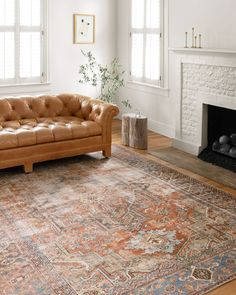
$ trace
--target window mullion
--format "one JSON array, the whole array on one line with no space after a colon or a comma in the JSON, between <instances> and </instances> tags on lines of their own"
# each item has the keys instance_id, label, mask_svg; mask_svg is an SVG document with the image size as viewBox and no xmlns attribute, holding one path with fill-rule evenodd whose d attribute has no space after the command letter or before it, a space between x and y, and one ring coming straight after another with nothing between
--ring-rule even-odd
<instances>
[{"instance_id":1,"label":"window mullion","mask_svg":"<svg viewBox=\"0 0 236 295\"><path fill-rule=\"evenodd\" d=\"M146 26L147 18L147 0L144 0L144 20L143 37L143 81L145 81L146 75L146 36L147 24Z\"/></svg>"},{"instance_id":2,"label":"window mullion","mask_svg":"<svg viewBox=\"0 0 236 295\"><path fill-rule=\"evenodd\" d=\"M45 18L46 18L47 13L46 9L45 0L42 0L41 3L41 19L40 36L40 59L41 57L40 68L41 66L40 71L41 75L40 80L42 84L45 81L46 77L46 66L44 57L45 53L45 32L45 27L44 27L46 22Z\"/></svg>"},{"instance_id":3,"label":"window mullion","mask_svg":"<svg viewBox=\"0 0 236 295\"><path fill-rule=\"evenodd\" d=\"M2 33L9 32L15 32L15 26L0 26L0 32L4 32Z\"/></svg>"},{"instance_id":4,"label":"window mullion","mask_svg":"<svg viewBox=\"0 0 236 295\"><path fill-rule=\"evenodd\" d=\"M25 26L20 26L20 31L23 32L40 32L41 31L41 27L37 26L27 26L29 27Z\"/></svg>"},{"instance_id":5,"label":"window mullion","mask_svg":"<svg viewBox=\"0 0 236 295\"><path fill-rule=\"evenodd\" d=\"M160 2L160 12L161 10L160 17L160 33L159 31L160 37L160 78L159 83L163 85L164 69L164 12L164 1L162 0Z\"/></svg>"},{"instance_id":6,"label":"window mullion","mask_svg":"<svg viewBox=\"0 0 236 295\"><path fill-rule=\"evenodd\" d=\"M15 0L15 79L16 84L19 84L20 82L20 0Z\"/></svg>"},{"instance_id":7,"label":"window mullion","mask_svg":"<svg viewBox=\"0 0 236 295\"><path fill-rule=\"evenodd\" d=\"M130 29L131 33L135 34L133 33L139 33L143 34L144 29L142 28L137 28L139 29L135 28L132 28Z\"/></svg>"},{"instance_id":8,"label":"window mullion","mask_svg":"<svg viewBox=\"0 0 236 295\"><path fill-rule=\"evenodd\" d=\"M147 28L146 31L147 33L152 34L160 34L161 32L162 31L158 28Z\"/></svg>"}]
</instances>

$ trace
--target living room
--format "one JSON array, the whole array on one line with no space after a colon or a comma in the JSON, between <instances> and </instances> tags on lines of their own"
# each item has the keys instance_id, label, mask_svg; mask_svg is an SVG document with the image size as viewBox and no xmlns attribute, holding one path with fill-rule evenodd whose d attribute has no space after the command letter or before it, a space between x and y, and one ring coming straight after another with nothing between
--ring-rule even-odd
<instances>
[{"instance_id":1,"label":"living room","mask_svg":"<svg viewBox=\"0 0 236 295\"><path fill-rule=\"evenodd\" d=\"M0 0L0 295L26 294L81 294L85 295L146 294L191 294L236 295L236 255L235 251L236 195L236 23L235 15L236 5L234 0L59 0Z\"/></svg>"}]
</instances>

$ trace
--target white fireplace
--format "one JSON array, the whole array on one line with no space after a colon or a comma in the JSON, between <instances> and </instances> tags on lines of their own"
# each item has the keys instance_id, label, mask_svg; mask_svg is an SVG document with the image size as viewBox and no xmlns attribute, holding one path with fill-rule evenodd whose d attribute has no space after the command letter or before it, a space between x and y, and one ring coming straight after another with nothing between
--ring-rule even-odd
<instances>
[{"instance_id":1,"label":"white fireplace","mask_svg":"<svg viewBox=\"0 0 236 295\"><path fill-rule=\"evenodd\" d=\"M176 61L176 80L174 94L176 101L176 120L175 137L173 141L173 146L177 148L192 154L197 155L207 146L207 126L208 122L207 113L207 105L212 105L230 109L236 110L236 52L232 51L196 49L170 49L175 53Z\"/></svg>"}]
</instances>

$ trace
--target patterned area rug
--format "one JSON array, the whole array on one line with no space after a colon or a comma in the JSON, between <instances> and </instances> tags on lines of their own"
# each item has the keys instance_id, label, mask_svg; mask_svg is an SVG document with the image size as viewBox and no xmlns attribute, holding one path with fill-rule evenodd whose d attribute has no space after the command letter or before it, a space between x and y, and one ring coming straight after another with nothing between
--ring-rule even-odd
<instances>
[{"instance_id":1,"label":"patterned area rug","mask_svg":"<svg viewBox=\"0 0 236 295\"><path fill-rule=\"evenodd\" d=\"M58 294L65 295L102 295L133 294L137 295L166 294L202 294L234 278L236 273L236 247L235 243L236 227L236 198L197 181L126 149L115 145L112 158L108 160L102 158L99 153L37 165L33 174L24 174L18 169L0 172L0 293L8 295Z\"/></svg>"}]
</instances>

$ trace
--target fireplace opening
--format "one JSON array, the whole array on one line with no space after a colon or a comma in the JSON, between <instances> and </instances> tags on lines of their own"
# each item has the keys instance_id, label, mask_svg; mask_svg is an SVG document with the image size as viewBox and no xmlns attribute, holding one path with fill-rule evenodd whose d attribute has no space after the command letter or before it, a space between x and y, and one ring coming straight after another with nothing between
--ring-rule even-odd
<instances>
[{"instance_id":1,"label":"fireplace opening","mask_svg":"<svg viewBox=\"0 0 236 295\"><path fill-rule=\"evenodd\" d=\"M207 162L211 163L230 170L236 173L236 110L233 110L215 106L208 105L208 146L200 153L198 157L203 160Z\"/></svg>"}]
</instances>

